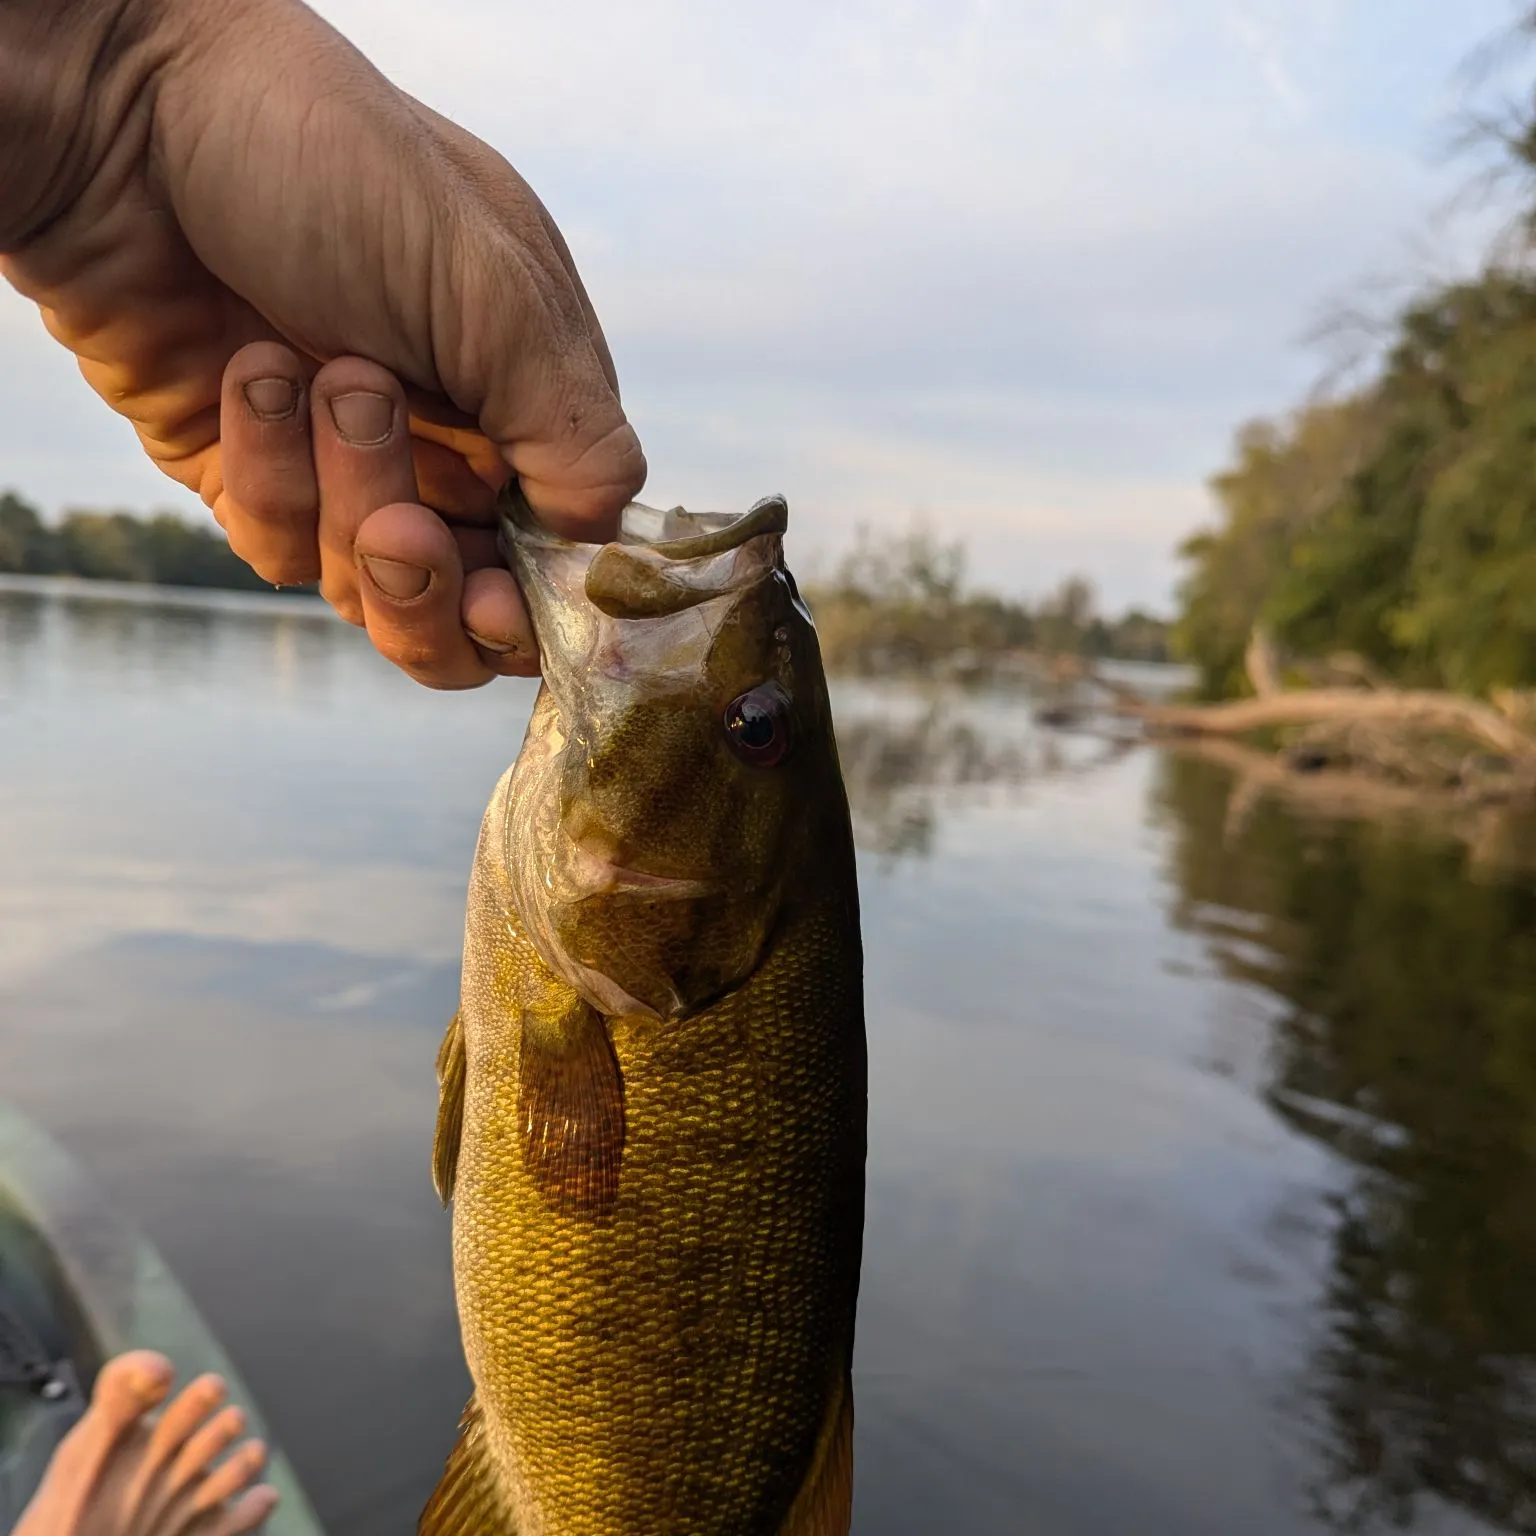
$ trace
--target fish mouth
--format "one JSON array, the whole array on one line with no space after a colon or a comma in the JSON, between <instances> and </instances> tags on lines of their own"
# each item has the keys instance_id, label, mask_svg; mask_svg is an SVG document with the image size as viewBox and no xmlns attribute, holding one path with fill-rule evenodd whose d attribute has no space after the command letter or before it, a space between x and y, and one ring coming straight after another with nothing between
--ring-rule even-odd
<instances>
[{"instance_id":1,"label":"fish mouth","mask_svg":"<svg viewBox=\"0 0 1536 1536\"><path fill-rule=\"evenodd\" d=\"M564 873L577 899L622 893L641 895L655 899L688 899L708 895L715 887L710 883L694 879L662 876L616 863L583 841L571 840Z\"/></svg>"}]
</instances>

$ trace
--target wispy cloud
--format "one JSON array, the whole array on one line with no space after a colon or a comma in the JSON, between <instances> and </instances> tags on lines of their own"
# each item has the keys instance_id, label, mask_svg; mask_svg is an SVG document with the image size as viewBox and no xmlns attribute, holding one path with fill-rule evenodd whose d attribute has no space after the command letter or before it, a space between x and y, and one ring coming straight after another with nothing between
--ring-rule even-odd
<instances>
[{"instance_id":1,"label":"wispy cloud","mask_svg":"<svg viewBox=\"0 0 1536 1536\"><path fill-rule=\"evenodd\" d=\"M1322 304L1361 273L1391 267L1449 185L1426 154L1429 105L1467 50L1508 16L1504 0L1404 0L1388 9L1329 0L867 0L571 0L560 6L508 8L497 0L321 0L321 9L401 84L494 143L532 180L566 230L615 348L628 404L648 446L657 498L728 506L783 487L806 553L843 542L858 519L904 518L917 506L976 545L974 564L998 581L1038 591L1070 563L1090 571L1113 599L1165 600L1174 542L1205 513L1202 485L1242 416L1288 405L1317 365L1296 343ZM134 462L131 436L86 407L85 392L13 302L0 305L0 482L18 479L44 500L175 501L176 493Z\"/></svg>"}]
</instances>

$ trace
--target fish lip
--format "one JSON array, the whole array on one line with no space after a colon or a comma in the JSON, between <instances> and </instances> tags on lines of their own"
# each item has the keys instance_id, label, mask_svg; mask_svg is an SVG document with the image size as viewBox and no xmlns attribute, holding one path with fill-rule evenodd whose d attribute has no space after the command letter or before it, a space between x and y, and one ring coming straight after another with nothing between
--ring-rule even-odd
<instances>
[{"instance_id":1,"label":"fish lip","mask_svg":"<svg viewBox=\"0 0 1536 1536\"><path fill-rule=\"evenodd\" d=\"M580 892L580 899L620 893L639 894L656 899L686 899L706 895L716 888L708 882L693 879L662 876L620 865L606 858L578 839L568 843L570 853L566 876Z\"/></svg>"},{"instance_id":2,"label":"fish lip","mask_svg":"<svg viewBox=\"0 0 1536 1536\"><path fill-rule=\"evenodd\" d=\"M605 890L612 893L625 892L640 893L664 899L680 899L706 895L716 888L704 881L651 875L643 871L611 866L612 880Z\"/></svg>"}]
</instances>

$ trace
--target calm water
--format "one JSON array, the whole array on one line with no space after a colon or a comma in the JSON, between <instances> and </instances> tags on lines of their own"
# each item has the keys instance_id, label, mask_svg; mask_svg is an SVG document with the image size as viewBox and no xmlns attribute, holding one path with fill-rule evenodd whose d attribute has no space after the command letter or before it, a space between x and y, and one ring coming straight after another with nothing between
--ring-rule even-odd
<instances>
[{"instance_id":1,"label":"calm water","mask_svg":"<svg viewBox=\"0 0 1536 1536\"><path fill-rule=\"evenodd\" d=\"M1037 731L1020 702L864 688L840 692L841 732L862 840L872 1071L870 1201L858 1355L858 1530L865 1536L1201 1536L1536 1530L1536 886L1461 843L1360 822L1311 822L1245 794L1214 764ZM519 742L531 688L435 696L394 675L352 632L295 603L160 606L0 592L0 1090L55 1132L159 1243L240 1363L334 1536L405 1534L437 1476L467 1390L451 1301L447 1226L428 1179L435 1049L456 997L462 887L484 799Z\"/></svg>"}]
</instances>

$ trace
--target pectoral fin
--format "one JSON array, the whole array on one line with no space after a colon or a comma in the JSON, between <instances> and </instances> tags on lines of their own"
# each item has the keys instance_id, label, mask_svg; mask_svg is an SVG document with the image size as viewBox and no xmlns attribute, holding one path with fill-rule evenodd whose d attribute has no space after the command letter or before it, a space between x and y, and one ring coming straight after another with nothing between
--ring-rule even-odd
<instances>
[{"instance_id":1,"label":"pectoral fin","mask_svg":"<svg viewBox=\"0 0 1536 1536\"><path fill-rule=\"evenodd\" d=\"M558 1011L524 1013L520 1059L520 1118L526 1165L544 1195L559 1213L599 1216L610 1210L617 1196L624 1135L624 1111L621 1073L603 1019L590 1005L571 994Z\"/></svg>"},{"instance_id":2,"label":"pectoral fin","mask_svg":"<svg viewBox=\"0 0 1536 1536\"><path fill-rule=\"evenodd\" d=\"M433 1176L435 1188L443 1204L447 1205L452 1198L461 1141L466 1073L466 1051L461 1017L457 1012L450 1022L438 1055L436 1067L440 1098L433 1145Z\"/></svg>"}]
</instances>

